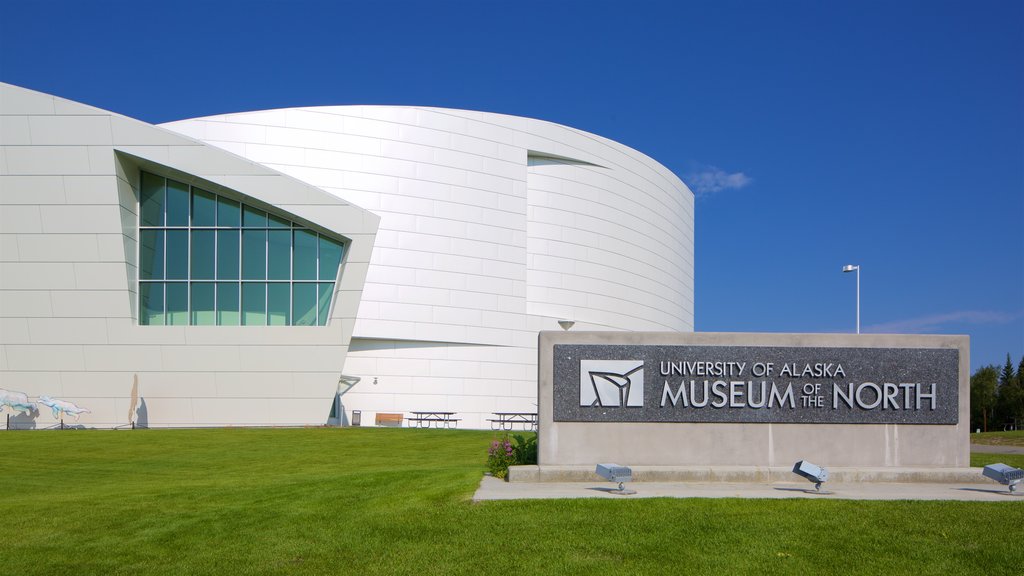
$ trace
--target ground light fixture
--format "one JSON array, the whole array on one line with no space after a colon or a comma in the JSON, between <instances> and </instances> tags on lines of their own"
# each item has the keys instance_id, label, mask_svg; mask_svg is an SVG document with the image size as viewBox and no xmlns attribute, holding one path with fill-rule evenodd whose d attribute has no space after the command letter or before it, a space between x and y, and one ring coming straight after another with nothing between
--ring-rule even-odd
<instances>
[{"instance_id":1,"label":"ground light fixture","mask_svg":"<svg viewBox=\"0 0 1024 576\"><path fill-rule=\"evenodd\" d=\"M596 465L596 473L606 480L618 483L618 489L610 491L610 493L620 495L629 495L636 494L636 491L625 489L624 482L628 481L632 481L632 473L631 468L612 463L605 463Z\"/></svg>"},{"instance_id":2,"label":"ground light fixture","mask_svg":"<svg viewBox=\"0 0 1024 576\"><path fill-rule=\"evenodd\" d=\"M828 478L828 473L827 469L804 460L795 463L792 472L815 484L815 494L831 494L826 491L821 491L821 486Z\"/></svg>"},{"instance_id":3,"label":"ground light fixture","mask_svg":"<svg viewBox=\"0 0 1024 576\"><path fill-rule=\"evenodd\" d=\"M860 266L849 264L843 267L842 272L846 273L856 271L856 333L860 335L860 285L859 276Z\"/></svg>"},{"instance_id":4,"label":"ground light fixture","mask_svg":"<svg viewBox=\"0 0 1024 576\"><path fill-rule=\"evenodd\" d=\"M1015 493L1016 486L1024 481L1024 470L1012 467L1002 463L996 463L984 467L983 472L984 476L1007 486L1011 494Z\"/></svg>"}]
</instances>

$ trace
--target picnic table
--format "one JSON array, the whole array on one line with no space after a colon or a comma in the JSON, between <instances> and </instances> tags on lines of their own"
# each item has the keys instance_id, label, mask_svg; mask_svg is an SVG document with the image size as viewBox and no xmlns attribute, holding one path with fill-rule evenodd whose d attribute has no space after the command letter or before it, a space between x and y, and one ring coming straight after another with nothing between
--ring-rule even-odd
<instances>
[{"instance_id":1,"label":"picnic table","mask_svg":"<svg viewBox=\"0 0 1024 576\"><path fill-rule=\"evenodd\" d=\"M496 418L488 419L491 423L492 430L511 430L514 424L518 423L523 425L523 430L532 430L536 429L537 421L537 413L513 412L493 412Z\"/></svg>"},{"instance_id":2,"label":"picnic table","mask_svg":"<svg viewBox=\"0 0 1024 576\"><path fill-rule=\"evenodd\" d=\"M420 428L429 428L432 422L436 428L453 428L457 426L457 422L461 419L453 418L457 413L453 412L433 411L414 411L410 413L414 416L408 419L409 422Z\"/></svg>"}]
</instances>

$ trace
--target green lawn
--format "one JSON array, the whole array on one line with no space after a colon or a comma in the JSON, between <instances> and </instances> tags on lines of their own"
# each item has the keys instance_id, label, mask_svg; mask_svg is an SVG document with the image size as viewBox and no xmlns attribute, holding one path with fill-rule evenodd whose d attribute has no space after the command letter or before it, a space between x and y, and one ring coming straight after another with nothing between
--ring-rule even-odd
<instances>
[{"instance_id":1,"label":"green lawn","mask_svg":"<svg viewBox=\"0 0 1024 576\"><path fill-rule=\"evenodd\" d=\"M1017 430L1019 431L974 433L970 434L970 440L972 444L1021 446L1024 446L1024 430Z\"/></svg>"},{"instance_id":2,"label":"green lawn","mask_svg":"<svg viewBox=\"0 0 1024 576\"><path fill-rule=\"evenodd\" d=\"M683 500L669 499L537 501L470 503L482 473L490 432L392 429L307 429L285 430L224 429L210 430L15 432L0 434L0 575L214 574L573 574L758 573L975 574L1014 571L1024 560L1018 529L1024 525L1024 499L995 503L917 502L867 502L832 500Z\"/></svg>"}]
</instances>

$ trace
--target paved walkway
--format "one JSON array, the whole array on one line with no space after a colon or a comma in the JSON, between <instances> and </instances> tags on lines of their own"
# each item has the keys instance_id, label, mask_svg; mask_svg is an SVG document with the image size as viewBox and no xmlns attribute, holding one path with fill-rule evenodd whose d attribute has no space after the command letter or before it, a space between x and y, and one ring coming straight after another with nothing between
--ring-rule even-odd
<instances>
[{"instance_id":1,"label":"paved walkway","mask_svg":"<svg viewBox=\"0 0 1024 576\"><path fill-rule=\"evenodd\" d=\"M970 446L970 452L1004 454L1024 455L1024 447L1018 446L990 445L972 444Z\"/></svg>"},{"instance_id":2,"label":"paved walkway","mask_svg":"<svg viewBox=\"0 0 1024 576\"><path fill-rule=\"evenodd\" d=\"M822 487L832 494L815 494L812 485L806 482L780 482L771 484L634 482L625 484L627 489L635 490L638 494L626 496L611 494L616 485L600 481L588 482L522 482L510 483L485 475L474 497L474 501L494 500L587 498L601 498L624 499L662 497L685 498L789 498L879 500L949 500L1003 502L1017 502L1024 507L1024 486L1012 496L1006 487L980 478L978 484L871 483L843 484L827 484Z\"/></svg>"}]
</instances>

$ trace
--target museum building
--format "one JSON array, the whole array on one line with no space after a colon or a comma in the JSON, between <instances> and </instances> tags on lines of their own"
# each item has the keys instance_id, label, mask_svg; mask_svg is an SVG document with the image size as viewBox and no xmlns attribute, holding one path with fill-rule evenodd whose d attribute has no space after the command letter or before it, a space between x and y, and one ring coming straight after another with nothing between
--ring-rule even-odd
<instances>
[{"instance_id":1,"label":"museum building","mask_svg":"<svg viewBox=\"0 0 1024 576\"><path fill-rule=\"evenodd\" d=\"M475 111L396 106L340 106L284 109L204 117L157 126L39 92L0 83L0 388L35 399L48 395L87 409L77 423L88 427L147 426L293 426L347 423L357 410L365 426L378 414L438 410L457 412L461 427L486 428L494 411L537 412L537 332L551 330L693 331L693 194L672 172L638 151L596 135L546 121ZM11 428L46 428L57 421L42 405L39 411L13 413Z\"/></svg>"}]
</instances>

